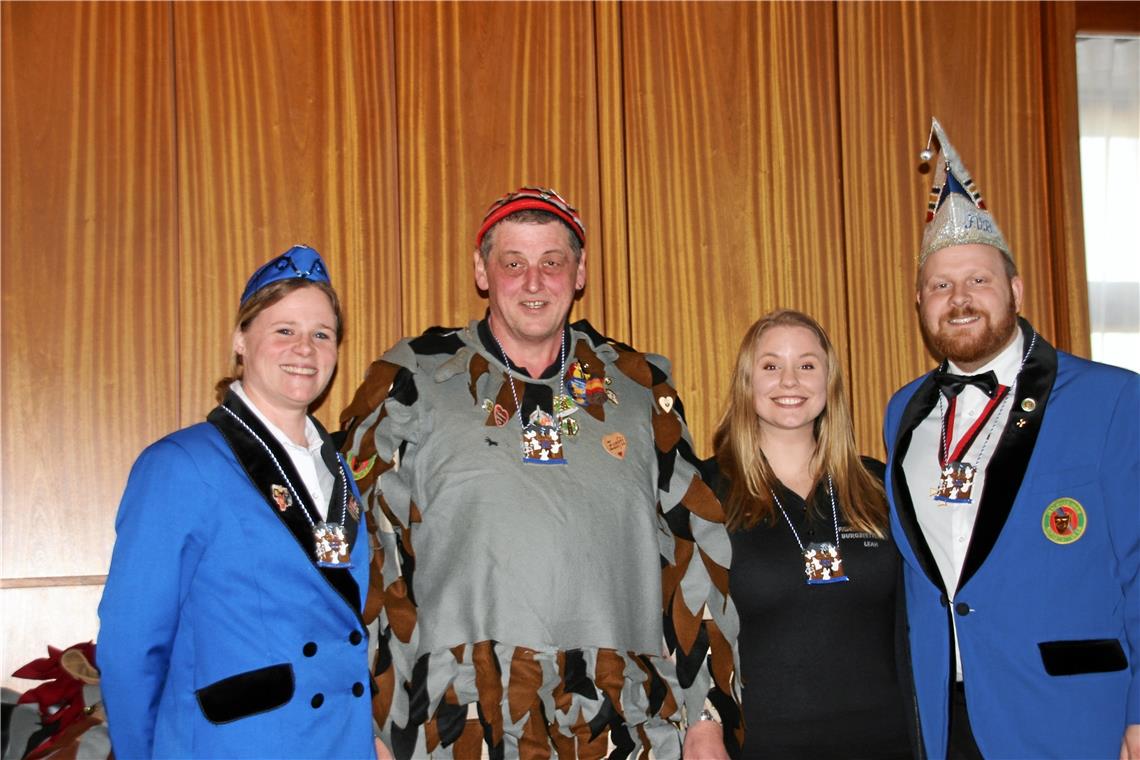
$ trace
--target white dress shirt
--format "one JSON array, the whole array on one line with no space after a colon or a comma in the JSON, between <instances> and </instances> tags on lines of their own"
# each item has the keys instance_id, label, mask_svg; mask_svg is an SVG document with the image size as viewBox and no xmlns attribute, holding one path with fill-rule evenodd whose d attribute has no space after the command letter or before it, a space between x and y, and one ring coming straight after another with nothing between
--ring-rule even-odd
<instances>
[{"instance_id":1,"label":"white dress shirt","mask_svg":"<svg viewBox=\"0 0 1140 760\"><path fill-rule=\"evenodd\" d=\"M933 494L940 481L939 445L943 432L943 415L950 409L947 400L942 395L931 412L915 429L903 463L903 467L918 524L933 555L952 604L978 512L985 483L986 470L1011 411L1014 394L1014 384L1023 361L1024 337L1019 329L1012 343L987 364L970 373L949 362L948 371L955 374L981 374L993 369L1000 384L1010 388L978 433L961 460L976 467L969 503L952 503L934 500ZM990 398L976 386L966 385L956 398L952 428L954 438L948 442L948 452L953 452L967 432L983 413ZM955 642L958 681L962 678L960 656Z\"/></svg>"},{"instance_id":2,"label":"white dress shirt","mask_svg":"<svg viewBox=\"0 0 1140 760\"><path fill-rule=\"evenodd\" d=\"M294 488L304 488L308 493L322 520L327 519L328 506L335 484L334 474L329 470L320 454L322 441L312 420L307 417L305 427L306 445L300 445L294 442L265 416L250 399L244 390L240 381L236 381L231 384L230 388L257 417L286 451L295 469L300 474L303 483L292 483Z\"/></svg>"}]
</instances>

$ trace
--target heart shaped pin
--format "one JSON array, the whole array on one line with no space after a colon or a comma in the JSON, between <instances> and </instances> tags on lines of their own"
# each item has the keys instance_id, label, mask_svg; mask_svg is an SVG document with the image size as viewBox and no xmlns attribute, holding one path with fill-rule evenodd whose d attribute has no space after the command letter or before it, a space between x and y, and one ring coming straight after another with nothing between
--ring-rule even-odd
<instances>
[{"instance_id":1,"label":"heart shaped pin","mask_svg":"<svg viewBox=\"0 0 1140 760\"><path fill-rule=\"evenodd\" d=\"M627 448L627 440L623 434L619 432L615 432L607 435L602 438L602 444L608 453L619 459L624 459Z\"/></svg>"},{"instance_id":2,"label":"heart shaped pin","mask_svg":"<svg viewBox=\"0 0 1140 760\"><path fill-rule=\"evenodd\" d=\"M493 419L496 425L500 427L504 426L510 420L510 415L504 407L500 404L495 404L493 411Z\"/></svg>"},{"instance_id":3,"label":"heart shaped pin","mask_svg":"<svg viewBox=\"0 0 1140 760\"><path fill-rule=\"evenodd\" d=\"M658 398L658 402L661 408L668 414L672 409L674 404L674 398L671 396L662 396Z\"/></svg>"}]
</instances>

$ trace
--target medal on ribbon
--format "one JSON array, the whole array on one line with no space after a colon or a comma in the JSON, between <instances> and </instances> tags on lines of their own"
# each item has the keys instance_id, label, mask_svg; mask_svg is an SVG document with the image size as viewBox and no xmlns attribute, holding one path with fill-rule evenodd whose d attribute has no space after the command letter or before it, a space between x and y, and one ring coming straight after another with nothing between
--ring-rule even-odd
<instances>
[{"instance_id":1,"label":"medal on ribbon","mask_svg":"<svg viewBox=\"0 0 1140 760\"><path fill-rule=\"evenodd\" d=\"M808 545L803 554L808 585L816 585L849 581L843 569L843 562L837 545L829 542L816 542Z\"/></svg>"},{"instance_id":2,"label":"medal on ribbon","mask_svg":"<svg viewBox=\"0 0 1140 760\"><path fill-rule=\"evenodd\" d=\"M998 411L1009 396L1009 386L999 385L993 397L989 399L976 421L967 430L953 451L950 450L950 443L953 439L954 420L957 397L953 397L943 412L938 454L939 478L937 485L928 492L942 506L973 503L972 491L977 473L976 462L980 462L1000 418ZM973 464L964 461L965 456L988 422L988 430ZM939 396L940 406L943 399Z\"/></svg>"},{"instance_id":3,"label":"medal on ribbon","mask_svg":"<svg viewBox=\"0 0 1140 760\"><path fill-rule=\"evenodd\" d=\"M528 464L567 464L564 456L560 430L553 416L537 408L531 413L529 423L523 427L522 439L523 461Z\"/></svg>"},{"instance_id":4,"label":"medal on ribbon","mask_svg":"<svg viewBox=\"0 0 1140 760\"><path fill-rule=\"evenodd\" d=\"M770 489L774 504L779 510L791 531L803 557L807 585L821 585L848 581L839 550L840 534L837 505L831 476L828 472L827 476L828 494L831 507L835 539L834 543L830 542L813 542L805 546L799 534L779 499L774 489Z\"/></svg>"},{"instance_id":5,"label":"medal on ribbon","mask_svg":"<svg viewBox=\"0 0 1140 760\"><path fill-rule=\"evenodd\" d=\"M948 462L941 470L938 487L930 491L935 501L950 503L970 503L972 499L972 489L977 468L968 463L960 461L956 462Z\"/></svg>"},{"instance_id":6,"label":"medal on ribbon","mask_svg":"<svg viewBox=\"0 0 1140 760\"><path fill-rule=\"evenodd\" d=\"M343 526L322 521L313 525L313 535L316 546L316 564L320 567L348 569L352 568L348 544L345 535Z\"/></svg>"}]
</instances>

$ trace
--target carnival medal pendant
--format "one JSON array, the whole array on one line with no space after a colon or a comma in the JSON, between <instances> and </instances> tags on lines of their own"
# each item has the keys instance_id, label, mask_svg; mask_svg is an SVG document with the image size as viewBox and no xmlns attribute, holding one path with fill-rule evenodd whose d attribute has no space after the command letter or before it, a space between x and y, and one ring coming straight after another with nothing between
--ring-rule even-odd
<instances>
[{"instance_id":1,"label":"carnival medal pendant","mask_svg":"<svg viewBox=\"0 0 1140 760\"><path fill-rule=\"evenodd\" d=\"M565 388L571 399L574 403L580 406L585 406L587 402L587 382L590 376L580 362L575 361L570 367L569 376L565 382Z\"/></svg>"},{"instance_id":2,"label":"carnival medal pendant","mask_svg":"<svg viewBox=\"0 0 1140 760\"><path fill-rule=\"evenodd\" d=\"M560 393L554 395L553 402L553 409L556 416L561 418L576 411L578 407L570 396Z\"/></svg>"},{"instance_id":3,"label":"carnival medal pendant","mask_svg":"<svg viewBox=\"0 0 1140 760\"><path fill-rule=\"evenodd\" d=\"M343 525L333 524L322 521L313 525L313 535L316 546L316 558L318 567L349 569L352 568L348 543L345 537Z\"/></svg>"},{"instance_id":4,"label":"carnival medal pendant","mask_svg":"<svg viewBox=\"0 0 1140 760\"><path fill-rule=\"evenodd\" d=\"M523 427L522 438L523 462L527 464L566 464L558 421L550 414L536 408L530 416L530 422Z\"/></svg>"},{"instance_id":5,"label":"carnival medal pendant","mask_svg":"<svg viewBox=\"0 0 1140 760\"><path fill-rule=\"evenodd\" d=\"M810 543L803 553L805 564L805 572L808 586L850 581L844 571L842 558L836 545L829 542Z\"/></svg>"},{"instance_id":6,"label":"carnival medal pendant","mask_svg":"<svg viewBox=\"0 0 1140 760\"><path fill-rule=\"evenodd\" d=\"M969 463L959 461L946 464L941 470L938 486L930 491L933 500L947 504L967 504L972 503L972 489L976 472L976 468Z\"/></svg>"},{"instance_id":7,"label":"carnival medal pendant","mask_svg":"<svg viewBox=\"0 0 1140 760\"><path fill-rule=\"evenodd\" d=\"M562 436L572 437L577 435L579 431L579 424L573 419L572 415L577 412L579 408L569 396L564 394L558 394L554 396L553 407L558 420L557 425Z\"/></svg>"}]
</instances>

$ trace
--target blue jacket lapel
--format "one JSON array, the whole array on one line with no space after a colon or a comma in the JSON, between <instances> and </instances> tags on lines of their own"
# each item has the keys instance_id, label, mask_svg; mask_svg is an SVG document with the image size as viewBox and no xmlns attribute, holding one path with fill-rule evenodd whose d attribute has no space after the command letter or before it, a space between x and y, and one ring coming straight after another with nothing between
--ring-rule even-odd
<instances>
[{"instance_id":1,"label":"blue jacket lapel","mask_svg":"<svg viewBox=\"0 0 1140 760\"><path fill-rule=\"evenodd\" d=\"M207 418L220 432L256 489L263 495L266 506L294 536L308 561L315 567L360 620L361 616L360 590L349 569L317 567L315 538L305 512L315 521L320 519L300 476L296 471L289 456L252 411L230 391L220 406L211 411ZM336 454L332 439L318 423L317 429L323 441L321 456L337 478L329 513L330 519L339 521L344 482L339 476L343 466ZM267 446L290 481L298 489L291 499L301 499L301 504L294 503L284 510L279 509L272 495L274 485L285 486L278 467L266 453L261 442ZM345 534L349 545L354 547L359 523L350 513L345 520ZM366 562L368 557L353 557L353 562ZM239 423L227 410L237 416L245 426Z\"/></svg>"},{"instance_id":2,"label":"blue jacket lapel","mask_svg":"<svg viewBox=\"0 0 1140 760\"><path fill-rule=\"evenodd\" d=\"M987 468L985 482L978 513L958 584L960 588L977 572L993 548L1010 514L1026 472L1043 419L1047 402L1056 378L1057 368L1057 351L1038 334L1033 347L1020 372L1009 418ZM1024 338L1024 345L1029 346L1036 332L1025 319L1018 319Z\"/></svg>"}]
</instances>

